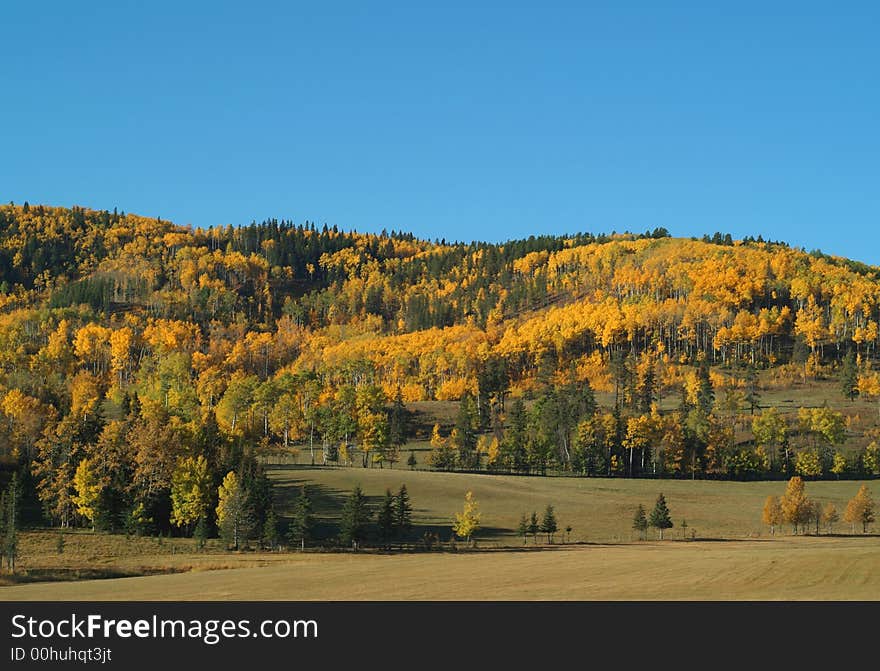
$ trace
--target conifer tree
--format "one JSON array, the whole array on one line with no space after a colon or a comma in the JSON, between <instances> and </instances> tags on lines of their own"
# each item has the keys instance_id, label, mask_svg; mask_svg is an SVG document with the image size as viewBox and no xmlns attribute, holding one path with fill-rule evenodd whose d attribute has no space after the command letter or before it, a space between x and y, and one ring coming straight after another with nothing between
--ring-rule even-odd
<instances>
[{"instance_id":1,"label":"conifer tree","mask_svg":"<svg viewBox=\"0 0 880 671\"><path fill-rule=\"evenodd\" d=\"M377 517L377 522L380 538L387 548L391 538L394 536L396 527L395 522L395 498L392 494L390 489L386 489L385 495Z\"/></svg>"},{"instance_id":2,"label":"conifer tree","mask_svg":"<svg viewBox=\"0 0 880 671\"><path fill-rule=\"evenodd\" d=\"M357 484L343 507L340 523L340 539L343 544L352 546L356 551L360 544L366 537L372 514L369 509L367 499L360 486Z\"/></svg>"},{"instance_id":3,"label":"conifer tree","mask_svg":"<svg viewBox=\"0 0 880 671\"><path fill-rule=\"evenodd\" d=\"M407 489L405 484L402 484L395 498L394 505L394 523L396 532L404 539L409 534L412 528L411 515L412 517L412 508Z\"/></svg>"},{"instance_id":4,"label":"conifer tree","mask_svg":"<svg viewBox=\"0 0 880 671\"><path fill-rule=\"evenodd\" d=\"M852 401L858 393L858 369L855 355L851 349L844 358L842 364L839 375L839 379L841 391L848 400Z\"/></svg>"},{"instance_id":5,"label":"conifer tree","mask_svg":"<svg viewBox=\"0 0 880 671\"><path fill-rule=\"evenodd\" d=\"M522 537L524 546L526 543L526 538L529 531L529 523L525 513L523 513L521 517L518 525L517 530L518 535Z\"/></svg>"},{"instance_id":6,"label":"conifer tree","mask_svg":"<svg viewBox=\"0 0 880 671\"><path fill-rule=\"evenodd\" d=\"M302 486L298 497L294 505L293 516L288 531L288 540L291 545L299 544L301 551L305 549L306 543L312 540L314 524L312 513L312 502L308 494L306 486Z\"/></svg>"},{"instance_id":7,"label":"conifer tree","mask_svg":"<svg viewBox=\"0 0 880 671\"><path fill-rule=\"evenodd\" d=\"M537 535L540 530L540 526L537 513L536 511L533 511L529 520L528 527L528 533L533 536L533 540L536 545L537 543Z\"/></svg>"},{"instance_id":8,"label":"conifer tree","mask_svg":"<svg viewBox=\"0 0 880 671\"><path fill-rule=\"evenodd\" d=\"M553 541L553 535L558 531L558 526L553 505L548 504L546 508L541 522L540 531L547 534L548 542L551 545Z\"/></svg>"},{"instance_id":9,"label":"conifer tree","mask_svg":"<svg viewBox=\"0 0 880 671\"><path fill-rule=\"evenodd\" d=\"M663 530L668 529L673 527L673 523L670 514L665 498L662 493L658 497L655 506L650 515L648 521L650 525L658 530L659 534L659 539L663 540Z\"/></svg>"},{"instance_id":10,"label":"conifer tree","mask_svg":"<svg viewBox=\"0 0 880 671\"><path fill-rule=\"evenodd\" d=\"M648 522L645 509L643 505L639 504L633 517L632 528L638 532L640 540L645 540L646 533L648 528Z\"/></svg>"}]
</instances>

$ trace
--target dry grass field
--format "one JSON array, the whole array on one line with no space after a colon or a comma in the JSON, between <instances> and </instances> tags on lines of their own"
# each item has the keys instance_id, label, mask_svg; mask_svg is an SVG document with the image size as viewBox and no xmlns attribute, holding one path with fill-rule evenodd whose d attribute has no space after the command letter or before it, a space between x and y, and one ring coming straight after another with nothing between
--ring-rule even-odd
<instances>
[{"instance_id":1,"label":"dry grass field","mask_svg":"<svg viewBox=\"0 0 880 671\"><path fill-rule=\"evenodd\" d=\"M571 545L542 550L380 555L320 554L276 554L264 566L77 582L29 584L0 588L0 600L646 600L880 600L880 539L873 537L789 537L767 540L671 542L611 545Z\"/></svg>"},{"instance_id":2,"label":"dry grass field","mask_svg":"<svg viewBox=\"0 0 880 671\"><path fill-rule=\"evenodd\" d=\"M515 533L521 514L536 511L540 517L548 503L554 506L560 529L572 525L571 541L614 543L638 540L631 528L634 510L641 503L649 513L659 493L664 494L676 527L666 533L672 537L682 537L681 521L687 521L686 535L714 539L767 538L769 530L761 522L762 508L767 495L783 495L786 485L784 481L749 482L548 477L531 477L437 472L402 469L320 468L273 467L271 471L282 513L304 483L315 499L315 511L327 533L332 533L345 497L357 483L376 506L387 488L395 492L405 482L413 505L417 537L426 530L436 531L444 541L451 536L450 522L454 513L461 510L466 491L472 491L480 506L483 527L477 534L478 543L514 545L522 543ZM858 481L806 482L806 495L823 503L833 502L841 514L862 483ZM880 500L880 480L867 481L876 502ZM848 526L838 523L834 532L850 531Z\"/></svg>"},{"instance_id":3,"label":"dry grass field","mask_svg":"<svg viewBox=\"0 0 880 671\"><path fill-rule=\"evenodd\" d=\"M284 515L300 485L307 484L315 500L319 532L333 534L344 497L357 482L373 502L405 481L414 506L414 540L426 531L436 531L444 542L441 551L400 553L226 552L215 539L200 553L193 539L128 538L81 531L66 533L63 553L57 550L58 531L24 532L19 567L24 575L0 587L0 600L164 600L168 599L373 600L880 600L880 536L847 535L849 527L839 522L833 535L791 537L789 528L771 537L760 519L765 496L784 492L785 482L736 483L732 482L515 477L384 469L273 467L271 473L277 487L279 508ZM571 539L564 546L559 533L553 546L523 542L513 533L522 512L542 511L549 502L555 506L561 528L572 525ZM475 551L450 551L450 519L468 490L473 491L483 515ZM649 510L661 490L666 497L676 526L661 543L652 531L647 542L636 541L630 528L633 509L641 502ZM807 495L843 510L861 482L807 482ZM868 482L875 499L880 499L880 481ZM685 533L679 525L684 518L689 524Z\"/></svg>"}]
</instances>

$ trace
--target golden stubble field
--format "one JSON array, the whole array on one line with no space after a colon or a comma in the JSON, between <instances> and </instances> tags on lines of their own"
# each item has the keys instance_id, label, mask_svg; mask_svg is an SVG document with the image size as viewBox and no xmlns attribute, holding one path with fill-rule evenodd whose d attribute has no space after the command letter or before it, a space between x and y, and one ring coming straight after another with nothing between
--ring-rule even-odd
<instances>
[{"instance_id":1,"label":"golden stubble field","mask_svg":"<svg viewBox=\"0 0 880 671\"><path fill-rule=\"evenodd\" d=\"M263 566L114 579L58 583L37 583L0 588L0 599L13 600L589 600L880 600L880 539L873 537L794 537L769 540L671 542L611 545L571 545L544 550L382 555L310 554L277 554Z\"/></svg>"}]
</instances>

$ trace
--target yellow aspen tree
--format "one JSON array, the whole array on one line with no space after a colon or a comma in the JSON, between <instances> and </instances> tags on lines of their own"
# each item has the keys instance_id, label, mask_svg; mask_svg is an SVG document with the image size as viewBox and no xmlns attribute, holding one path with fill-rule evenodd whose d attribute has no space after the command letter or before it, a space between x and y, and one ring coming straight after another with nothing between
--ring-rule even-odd
<instances>
[{"instance_id":1,"label":"yellow aspen tree","mask_svg":"<svg viewBox=\"0 0 880 671\"><path fill-rule=\"evenodd\" d=\"M799 476L795 476L790 479L785 492L780 501L784 521L792 525L795 535L799 525L805 525L809 519L810 509L810 505L805 493L805 487L803 479Z\"/></svg>"},{"instance_id":2,"label":"yellow aspen tree","mask_svg":"<svg viewBox=\"0 0 880 671\"><path fill-rule=\"evenodd\" d=\"M854 534L856 524L862 524L862 534L867 533L867 527L875 521L874 512L874 504L872 496L867 486L864 483L859 489L856 495L849 501L844 514L844 521L850 523Z\"/></svg>"},{"instance_id":3,"label":"yellow aspen tree","mask_svg":"<svg viewBox=\"0 0 880 671\"><path fill-rule=\"evenodd\" d=\"M75 491L72 501L78 513L88 519L94 530L96 518L98 514L98 505L101 493L104 487L104 483L92 461L84 458L79 464L74 474L73 483Z\"/></svg>"},{"instance_id":4,"label":"yellow aspen tree","mask_svg":"<svg viewBox=\"0 0 880 671\"><path fill-rule=\"evenodd\" d=\"M453 532L460 538L464 538L470 545L472 535L480 526L480 515L477 502L474 498L472 492L468 491L465 496L464 507L462 513L455 513L452 528Z\"/></svg>"},{"instance_id":5,"label":"yellow aspen tree","mask_svg":"<svg viewBox=\"0 0 880 671\"><path fill-rule=\"evenodd\" d=\"M783 513L779 498L770 494L765 501L762 518L763 523L769 526L771 535L775 535L775 528L783 522Z\"/></svg>"}]
</instances>

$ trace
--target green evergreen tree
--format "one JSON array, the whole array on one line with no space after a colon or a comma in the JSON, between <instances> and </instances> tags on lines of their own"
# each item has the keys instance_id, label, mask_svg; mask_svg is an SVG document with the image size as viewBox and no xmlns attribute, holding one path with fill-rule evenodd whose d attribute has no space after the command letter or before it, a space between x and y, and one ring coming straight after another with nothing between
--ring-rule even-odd
<instances>
[{"instance_id":1,"label":"green evergreen tree","mask_svg":"<svg viewBox=\"0 0 880 671\"><path fill-rule=\"evenodd\" d=\"M360 486L357 485L347 500L343 508L340 523L340 539L343 544L350 545L357 551L360 544L366 537L372 514L369 509L368 502Z\"/></svg>"},{"instance_id":2,"label":"green evergreen tree","mask_svg":"<svg viewBox=\"0 0 880 671\"><path fill-rule=\"evenodd\" d=\"M395 397L390 407L389 414L389 444L393 447L398 449L403 446L406 442L408 434L409 414L403 400L401 388L398 386Z\"/></svg>"},{"instance_id":3,"label":"green evergreen tree","mask_svg":"<svg viewBox=\"0 0 880 671\"><path fill-rule=\"evenodd\" d=\"M639 536L640 540L644 540L648 527L648 522L645 509L643 505L639 504L633 517L632 528L639 532Z\"/></svg>"},{"instance_id":4,"label":"green evergreen tree","mask_svg":"<svg viewBox=\"0 0 880 671\"><path fill-rule=\"evenodd\" d=\"M649 361L639 373L639 376L637 388L638 404L640 412L647 413L651 411L651 407L657 397L657 383L655 367L653 361Z\"/></svg>"},{"instance_id":5,"label":"green evergreen tree","mask_svg":"<svg viewBox=\"0 0 880 671\"><path fill-rule=\"evenodd\" d=\"M851 349L844 358L842 364L839 376L839 380L842 393L847 398L852 401L858 393L858 369L856 359Z\"/></svg>"},{"instance_id":6,"label":"green evergreen tree","mask_svg":"<svg viewBox=\"0 0 880 671\"><path fill-rule=\"evenodd\" d=\"M266 547L270 550L275 550L277 546L279 538L278 525L278 521L274 511L270 509L266 516L262 532L262 540L264 547Z\"/></svg>"},{"instance_id":7,"label":"green evergreen tree","mask_svg":"<svg viewBox=\"0 0 880 671\"><path fill-rule=\"evenodd\" d=\"M665 498L662 493L658 497L655 506L650 515L648 521L650 525L658 530L660 540L663 540L663 530L668 529L673 527L673 523L670 514Z\"/></svg>"},{"instance_id":8,"label":"green evergreen tree","mask_svg":"<svg viewBox=\"0 0 880 671\"><path fill-rule=\"evenodd\" d=\"M414 450L411 450L408 458L406 463L411 468L409 469L414 470L415 466L417 465L417 461Z\"/></svg>"},{"instance_id":9,"label":"green evergreen tree","mask_svg":"<svg viewBox=\"0 0 880 671\"><path fill-rule=\"evenodd\" d=\"M194 532L194 537L196 541L197 548L199 551L204 550L207 544L208 532L208 525L206 517L203 514L197 521Z\"/></svg>"},{"instance_id":10,"label":"green evergreen tree","mask_svg":"<svg viewBox=\"0 0 880 671\"><path fill-rule=\"evenodd\" d=\"M749 406L750 410L750 414L754 414L760 403L760 395L757 370L754 365L750 364L746 366L744 379L745 383L745 401Z\"/></svg>"},{"instance_id":11,"label":"green evergreen tree","mask_svg":"<svg viewBox=\"0 0 880 671\"><path fill-rule=\"evenodd\" d=\"M528 527L528 533L533 536L534 543L537 544L537 535L541 529L538 518L537 512L533 511L529 520Z\"/></svg>"},{"instance_id":12,"label":"green evergreen tree","mask_svg":"<svg viewBox=\"0 0 880 671\"><path fill-rule=\"evenodd\" d=\"M394 500L394 528L401 538L406 538L412 529L411 514L412 516L412 508L407 489L405 484L402 484Z\"/></svg>"},{"instance_id":13,"label":"green evergreen tree","mask_svg":"<svg viewBox=\"0 0 880 671\"><path fill-rule=\"evenodd\" d=\"M386 489L385 496L377 516L377 524L381 540L388 548L391 538L394 536L396 527L395 522L395 498L392 494L390 489Z\"/></svg>"},{"instance_id":14,"label":"green evergreen tree","mask_svg":"<svg viewBox=\"0 0 880 671\"><path fill-rule=\"evenodd\" d=\"M714 405L715 399L714 387L711 381L709 367L708 363L703 362L697 369L698 386L697 397L697 407L707 416L711 413Z\"/></svg>"},{"instance_id":15,"label":"green evergreen tree","mask_svg":"<svg viewBox=\"0 0 880 671\"><path fill-rule=\"evenodd\" d=\"M552 544L554 535L558 529L558 525L553 506L548 504L546 508L541 522L540 529L541 532L547 534L548 543Z\"/></svg>"},{"instance_id":16,"label":"green evergreen tree","mask_svg":"<svg viewBox=\"0 0 880 671\"><path fill-rule=\"evenodd\" d=\"M5 519L2 542L3 542L3 552L5 556L7 567L11 573L15 573L15 565L18 554L18 524L20 504L22 494L18 479L18 473L15 471L5 493L4 509L1 513Z\"/></svg>"},{"instance_id":17,"label":"green evergreen tree","mask_svg":"<svg viewBox=\"0 0 880 671\"><path fill-rule=\"evenodd\" d=\"M313 536L314 522L312 515L312 502L310 498L306 487L302 486L300 494L295 503L292 519L288 531L288 540L291 545L299 544L302 551L304 550L307 542L311 541Z\"/></svg>"},{"instance_id":18,"label":"green evergreen tree","mask_svg":"<svg viewBox=\"0 0 880 671\"><path fill-rule=\"evenodd\" d=\"M527 518L526 513L523 513L520 520L518 525L517 530L518 535L522 537L523 541L523 545L525 545L527 536L529 532L529 522Z\"/></svg>"}]
</instances>

